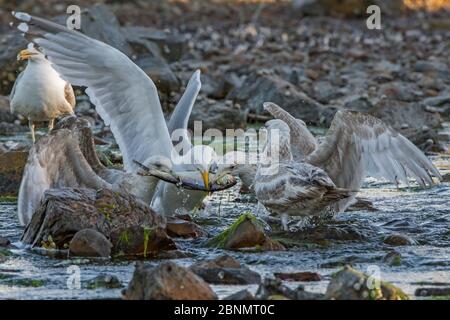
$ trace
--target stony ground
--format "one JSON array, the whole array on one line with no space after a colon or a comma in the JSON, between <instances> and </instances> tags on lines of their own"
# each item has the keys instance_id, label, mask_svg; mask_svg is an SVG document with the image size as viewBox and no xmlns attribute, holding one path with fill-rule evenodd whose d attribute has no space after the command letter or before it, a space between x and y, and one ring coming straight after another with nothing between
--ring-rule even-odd
<instances>
[{"instance_id":1,"label":"stony ground","mask_svg":"<svg viewBox=\"0 0 450 320\"><path fill-rule=\"evenodd\" d=\"M153 78L158 88L165 113L169 116L193 70L201 69L203 86L191 120L203 120L203 128L244 128L257 125L270 118L262 110L263 101L273 101L314 127L328 127L336 110L349 109L371 113L395 127L430 155L437 155L440 170L448 170L449 129L441 130L450 117L450 30L448 11L414 12L382 7L382 30L367 30L363 8L345 6L329 6L318 15L315 10L294 10L289 2L282 1L272 4L193 0L189 1L134 1L124 4L118 1L98 1L105 4L92 8L92 1L79 1L86 23L83 32L116 46L128 55ZM295 240L304 242L292 252L288 240L282 239L290 251L271 255L272 265L258 255L232 254L263 274L276 271L293 271L282 269L301 261L300 269L310 269L320 261L320 268L333 268L347 263L366 264L383 259L393 279L405 279L412 274L415 282L422 275L436 275L430 269L448 270L448 210L445 206L448 188L447 183L438 189L395 194L389 201L390 186L378 185L367 194L381 210L376 216L364 209L358 215L344 214L342 226L313 230L310 238ZM14 203L30 144L27 135L26 119L9 114L8 95L22 65L15 61L16 54L27 44L20 35L9 28L10 10L19 10L62 21L66 6L74 1L0 1L0 190L1 202ZM77 114L93 124L101 159L106 165L121 164L121 157L114 146L112 135L95 112L82 88L77 88ZM221 209L230 215L226 221L227 226L245 210L254 206L237 202L219 200L218 215L200 222L207 230L210 221L216 224L210 231L215 235L225 227ZM280 296L291 298L321 298L298 288L293 291L266 280L254 294L261 298ZM7 261L18 261L18 272L26 273L30 270L19 263L25 261L53 268L54 260L16 252L11 255L5 250L0 252L0 263L6 262L5 272L0 274L0 278L11 271ZM167 264L156 270L141 268L137 277L159 277L168 281L185 276L186 271ZM16 224L13 205L0 207L6 217L0 229L17 241L22 230ZM194 251L194 261L217 257L217 253L205 249L199 241L176 243L188 252ZM146 288L136 287L127 297L151 297L181 293L161 292L161 288L153 288L149 296ZM132 267L114 263L111 270L130 281ZM214 298L215 294L188 272L188 286L199 285L208 297ZM340 275L346 284L366 276L347 269ZM225 260L227 265L209 267L201 272L209 276L214 268L221 272L240 262ZM340 291L334 285L327 297L338 297L340 293L354 294L361 299L362 292ZM95 275L105 266L89 263ZM59 291L66 278L62 277L53 284ZM325 235L332 237L326 242L310 243ZM184 228L187 223L173 222L172 228ZM350 221L361 219L354 233ZM53 247L56 239L47 239L46 246ZM309 274L289 275L283 277L309 277ZM409 223L402 223L402 217L413 217ZM239 278L242 271L233 270L232 275ZM325 278L328 283L332 278L327 269ZM421 211L424 201L429 201L429 206ZM187 229L197 236L198 230ZM55 272L65 273L57 266ZM376 195L383 188L383 196ZM344 241L353 241L351 247ZM390 250L398 246L405 249ZM409 281L406 288L412 289Z\"/></svg>"}]
</instances>

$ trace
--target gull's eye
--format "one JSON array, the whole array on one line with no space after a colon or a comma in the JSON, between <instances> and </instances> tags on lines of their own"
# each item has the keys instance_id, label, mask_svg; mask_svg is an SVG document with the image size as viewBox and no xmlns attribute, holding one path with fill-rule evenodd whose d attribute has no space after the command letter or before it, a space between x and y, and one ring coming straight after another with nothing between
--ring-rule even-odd
<instances>
[{"instance_id":1,"label":"gull's eye","mask_svg":"<svg viewBox=\"0 0 450 320\"><path fill-rule=\"evenodd\" d=\"M210 173L215 174L217 173L218 167L216 163L213 163L210 167Z\"/></svg>"}]
</instances>

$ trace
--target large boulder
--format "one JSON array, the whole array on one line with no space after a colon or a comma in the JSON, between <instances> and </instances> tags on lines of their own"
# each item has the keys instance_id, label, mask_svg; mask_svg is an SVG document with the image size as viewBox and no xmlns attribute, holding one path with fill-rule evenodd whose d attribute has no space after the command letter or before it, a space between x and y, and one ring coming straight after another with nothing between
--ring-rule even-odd
<instances>
[{"instance_id":1,"label":"large boulder","mask_svg":"<svg viewBox=\"0 0 450 320\"><path fill-rule=\"evenodd\" d=\"M346 266L341 270L335 274L334 274L327 288L326 295L326 299L345 300L409 300L408 296L400 289L389 283L371 277L348 266Z\"/></svg>"},{"instance_id":2,"label":"large boulder","mask_svg":"<svg viewBox=\"0 0 450 320\"><path fill-rule=\"evenodd\" d=\"M156 86L159 91L169 94L180 89L180 83L178 79L172 71L167 63L163 59L151 56L145 56L134 62L152 79Z\"/></svg>"},{"instance_id":3,"label":"large boulder","mask_svg":"<svg viewBox=\"0 0 450 320\"><path fill-rule=\"evenodd\" d=\"M165 262L155 267L139 263L137 264L132 278L128 286L123 292L123 298L127 300L214 300L218 298L209 285L203 280L188 269L180 266L172 262Z\"/></svg>"},{"instance_id":4,"label":"large boulder","mask_svg":"<svg viewBox=\"0 0 450 320\"><path fill-rule=\"evenodd\" d=\"M278 75L268 74L259 75L257 74L251 74L244 82L242 86L231 91L228 97L246 107L249 111L257 114L264 113L263 108L263 103L269 101L277 104L281 106L293 116L302 120L309 124L320 124L322 115L325 109L322 105L299 90L291 83L282 79Z\"/></svg>"},{"instance_id":5,"label":"large boulder","mask_svg":"<svg viewBox=\"0 0 450 320\"><path fill-rule=\"evenodd\" d=\"M223 131L227 129L234 129L245 128L247 123L247 113L240 108L233 105L230 101L222 102L210 99L204 99L199 96L198 102L193 110L191 115L189 118L189 128L194 128L194 121L202 121L202 132L210 128L217 129Z\"/></svg>"},{"instance_id":6,"label":"large boulder","mask_svg":"<svg viewBox=\"0 0 450 320\"><path fill-rule=\"evenodd\" d=\"M23 243L38 246L51 239L54 244L55 248L62 249L70 243L76 233L84 229L92 229L104 235L113 245L112 252L115 254L144 256L148 253L176 248L175 244L167 235L164 230L165 218L157 214L147 205L133 196L125 192L118 192L107 189L97 190L82 188L47 189L39 206L25 230L21 240Z\"/></svg>"}]
</instances>

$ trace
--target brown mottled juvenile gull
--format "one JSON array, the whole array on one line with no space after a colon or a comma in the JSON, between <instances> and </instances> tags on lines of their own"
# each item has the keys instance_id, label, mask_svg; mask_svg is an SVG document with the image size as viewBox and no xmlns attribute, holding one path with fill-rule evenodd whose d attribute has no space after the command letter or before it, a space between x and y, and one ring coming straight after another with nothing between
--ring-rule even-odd
<instances>
[{"instance_id":1,"label":"brown mottled juvenile gull","mask_svg":"<svg viewBox=\"0 0 450 320\"><path fill-rule=\"evenodd\" d=\"M34 130L35 126L35 122L40 122L49 121L48 127L50 132L54 124L54 119L62 115L69 114L73 114L73 109L75 106L75 98L72 86L59 75L41 52L34 48L31 43L27 49L20 51L17 58L19 61L25 60L29 61L24 71L20 73L14 85L10 95L11 107L11 112L28 117L33 142L35 142L35 135Z\"/></svg>"},{"instance_id":2,"label":"brown mottled juvenile gull","mask_svg":"<svg viewBox=\"0 0 450 320\"><path fill-rule=\"evenodd\" d=\"M338 111L323 142L309 153L305 151L305 143L295 146L291 145L292 131L298 134L297 141L301 141L303 137L310 139L309 134L301 133L306 127L300 122L292 120L289 124L279 119L267 121L269 139L263 153L263 161L257 168L254 185L257 199L272 213L285 216L311 216L326 213L336 213L344 211L354 198L364 179L367 175L378 178L384 178L399 184L409 184L409 178L413 178L422 187L434 185L433 177L441 180L440 173L426 156L406 138L376 118L366 114L350 111ZM299 148L299 156L295 159L292 152L293 147ZM279 107L271 103L266 103L265 108L277 109ZM271 133L276 133L274 141Z\"/></svg>"}]
</instances>

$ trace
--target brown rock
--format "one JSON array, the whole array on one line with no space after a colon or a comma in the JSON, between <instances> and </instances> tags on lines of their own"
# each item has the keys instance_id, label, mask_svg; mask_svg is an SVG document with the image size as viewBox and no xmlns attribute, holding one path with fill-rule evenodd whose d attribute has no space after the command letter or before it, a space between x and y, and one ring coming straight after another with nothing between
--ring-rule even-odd
<instances>
[{"instance_id":1,"label":"brown rock","mask_svg":"<svg viewBox=\"0 0 450 320\"><path fill-rule=\"evenodd\" d=\"M213 300L217 299L217 295L213 291L207 283L188 269L180 266L172 262L166 262L154 267L142 264L137 264L134 272L133 277L128 286L123 292L123 298L127 300Z\"/></svg>"},{"instance_id":2,"label":"brown rock","mask_svg":"<svg viewBox=\"0 0 450 320\"><path fill-rule=\"evenodd\" d=\"M279 242L275 240L268 238L267 238L265 242L262 245L260 249L263 251L283 251L287 249Z\"/></svg>"},{"instance_id":3,"label":"brown rock","mask_svg":"<svg viewBox=\"0 0 450 320\"><path fill-rule=\"evenodd\" d=\"M325 295L327 299L342 300L409 300L408 296L400 289L389 283L382 281L377 285L376 281L367 275L360 272L354 269L349 266L345 266L342 270L333 275L332 279L329 284Z\"/></svg>"},{"instance_id":4,"label":"brown rock","mask_svg":"<svg viewBox=\"0 0 450 320\"><path fill-rule=\"evenodd\" d=\"M0 236L0 247L6 247L10 245L11 244L10 240L4 237Z\"/></svg>"},{"instance_id":5,"label":"brown rock","mask_svg":"<svg viewBox=\"0 0 450 320\"><path fill-rule=\"evenodd\" d=\"M214 238L209 242L209 246L218 247L228 249L233 249L250 248L263 245L266 240L264 229L260 222L252 214L244 214L235 221L233 225Z\"/></svg>"},{"instance_id":6,"label":"brown rock","mask_svg":"<svg viewBox=\"0 0 450 320\"><path fill-rule=\"evenodd\" d=\"M190 267L191 271L192 271L209 283L216 284L237 285L252 284L256 284L260 283L261 279L260 275L258 273L251 270L232 257L227 255L223 255L211 260L201 261L196 263Z\"/></svg>"},{"instance_id":7,"label":"brown rock","mask_svg":"<svg viewBox=\"0 0 450 320\"><path fill-rule=\"evenodd\" d=\"M306 282L315 281L321 281L322 279L321 275L315 272L296 272L294 273L274 273L274 276L284 281L302 281Z\"/></svg>"},{"instance_id":8,"label":"brown rock","mask_svg":"<svg viewBox=\"0 0 450 320\"><path fill-rule=\"evenodd\" d=\"M416 243L413 239L407 236L399 234L392 234L387 236L386 236L383 241L386 244L394 246L400 246L415 245Z\"/></svg>"},{"instance_id":9,"label":"brown rock","mask_svg":"<svg viewBox=\"0 0 450 320\"><path fill-rule=\"evenodd\" d=\"M128 226L129 227L119 228L111 232L111 240L114 245L113 249L113 253L117 255L124 255L128 256L131 255L142 256L145 258L149 255L151 256L162 250L174 250L177 248L173 240L169 238L164 228L159 227L151 228L143 227L138 225Z\"/></svg>"},{"instance_id":10,"label":"brown rock","mask_svg":"<svg viewBox=\"0 0 450 320\"><path fill-rule=\"evenodd\" d=\"M19 189L24 168L27 161L28 155L28 150L19 150L13 151L0 152L0 196L17 196Z\"/></svg>"},{"instance_id":11,"label":"brown rock","mask_svg":"<svg viewBox=\"0 0 450 320\"><path fill-rule=\"evenodd\" d=\"M169 93L174 91L178 91L180 87L180 83L178 79L171 70L168 64L164 60L156 58L151 56L147 56L139 59L136 63L153 81L158 89L162 92L169 94Z\"/></svg>"},{"instance_id":12,"label":"brown rock","mask_svg":"<svg viewBox=\"0 0 450 320\"><path fill-rule=\"evenodd\" d=\"M71 256L94 257L109 257L111 253L112 244L104 235L95 230L91 229L84 229L77 232L72 239L69 245L69 253Z\"/></svg>"},{"instance_id":13,"label":"brown rock","mask_svg":"<svg viewBox=\"0 0 450 320\"><path fill-rule=\"evenodd\" d=\"M257 114L264 112L262 108L264 102L270 101L279 105L293 116L302 120L309 124L320 124L321 120L321 115L325 108L319 103L311 98L303 92L299 91L292 83L286 81L275 75L262 75L252 74L247 78L242 86L231 91L227 98L239 103L251 111Z\"/></svg>"},{"instance_id":14,"label":"brown rock","mask_svg":"<svg viewBox=\"0 0 450 320\"><path fill-rule=\"evenodd\" d=\"M207 232L199 226L193 222L180 219L173 217L167 217L166 230L169 236L171 237L192 238L203 237L207 236Z\"/></svg>"},{"instance_id":15,"label":"brown rock","mask_svg":"<svg viewBox=\"0 0 450 320\"><path fill-rule=\"evenodd\" d=\"M428 296L449 296L450 294L450 287L445 287L443 288L417 288L415 291L415 296L425 297Z\"/></svg>"},{"instance_id":16,"label":"brown rock","mask_svg":"<svg viewBox=\"0 0 450 320\"><path fill-rule=\"evenodd\" d=\"M131 254L144 254L146 247L148 252L175 248L175 244L167 235L164 230L165 218L157 214L145 203L127 193L121 193L106 189L96 191L91 189L75 188L62 188L60 189L51 189L46 191L39 207L25 230L21 240L24 244L39 245L50 236L56 248L62 248L71 241L76 232L85 229L92 229L99 232L109 239L113 245L112 253L117 253L121 251L124 255ZM128 237L130 233L134 237Z\"/></svg>"}]
</instances>

